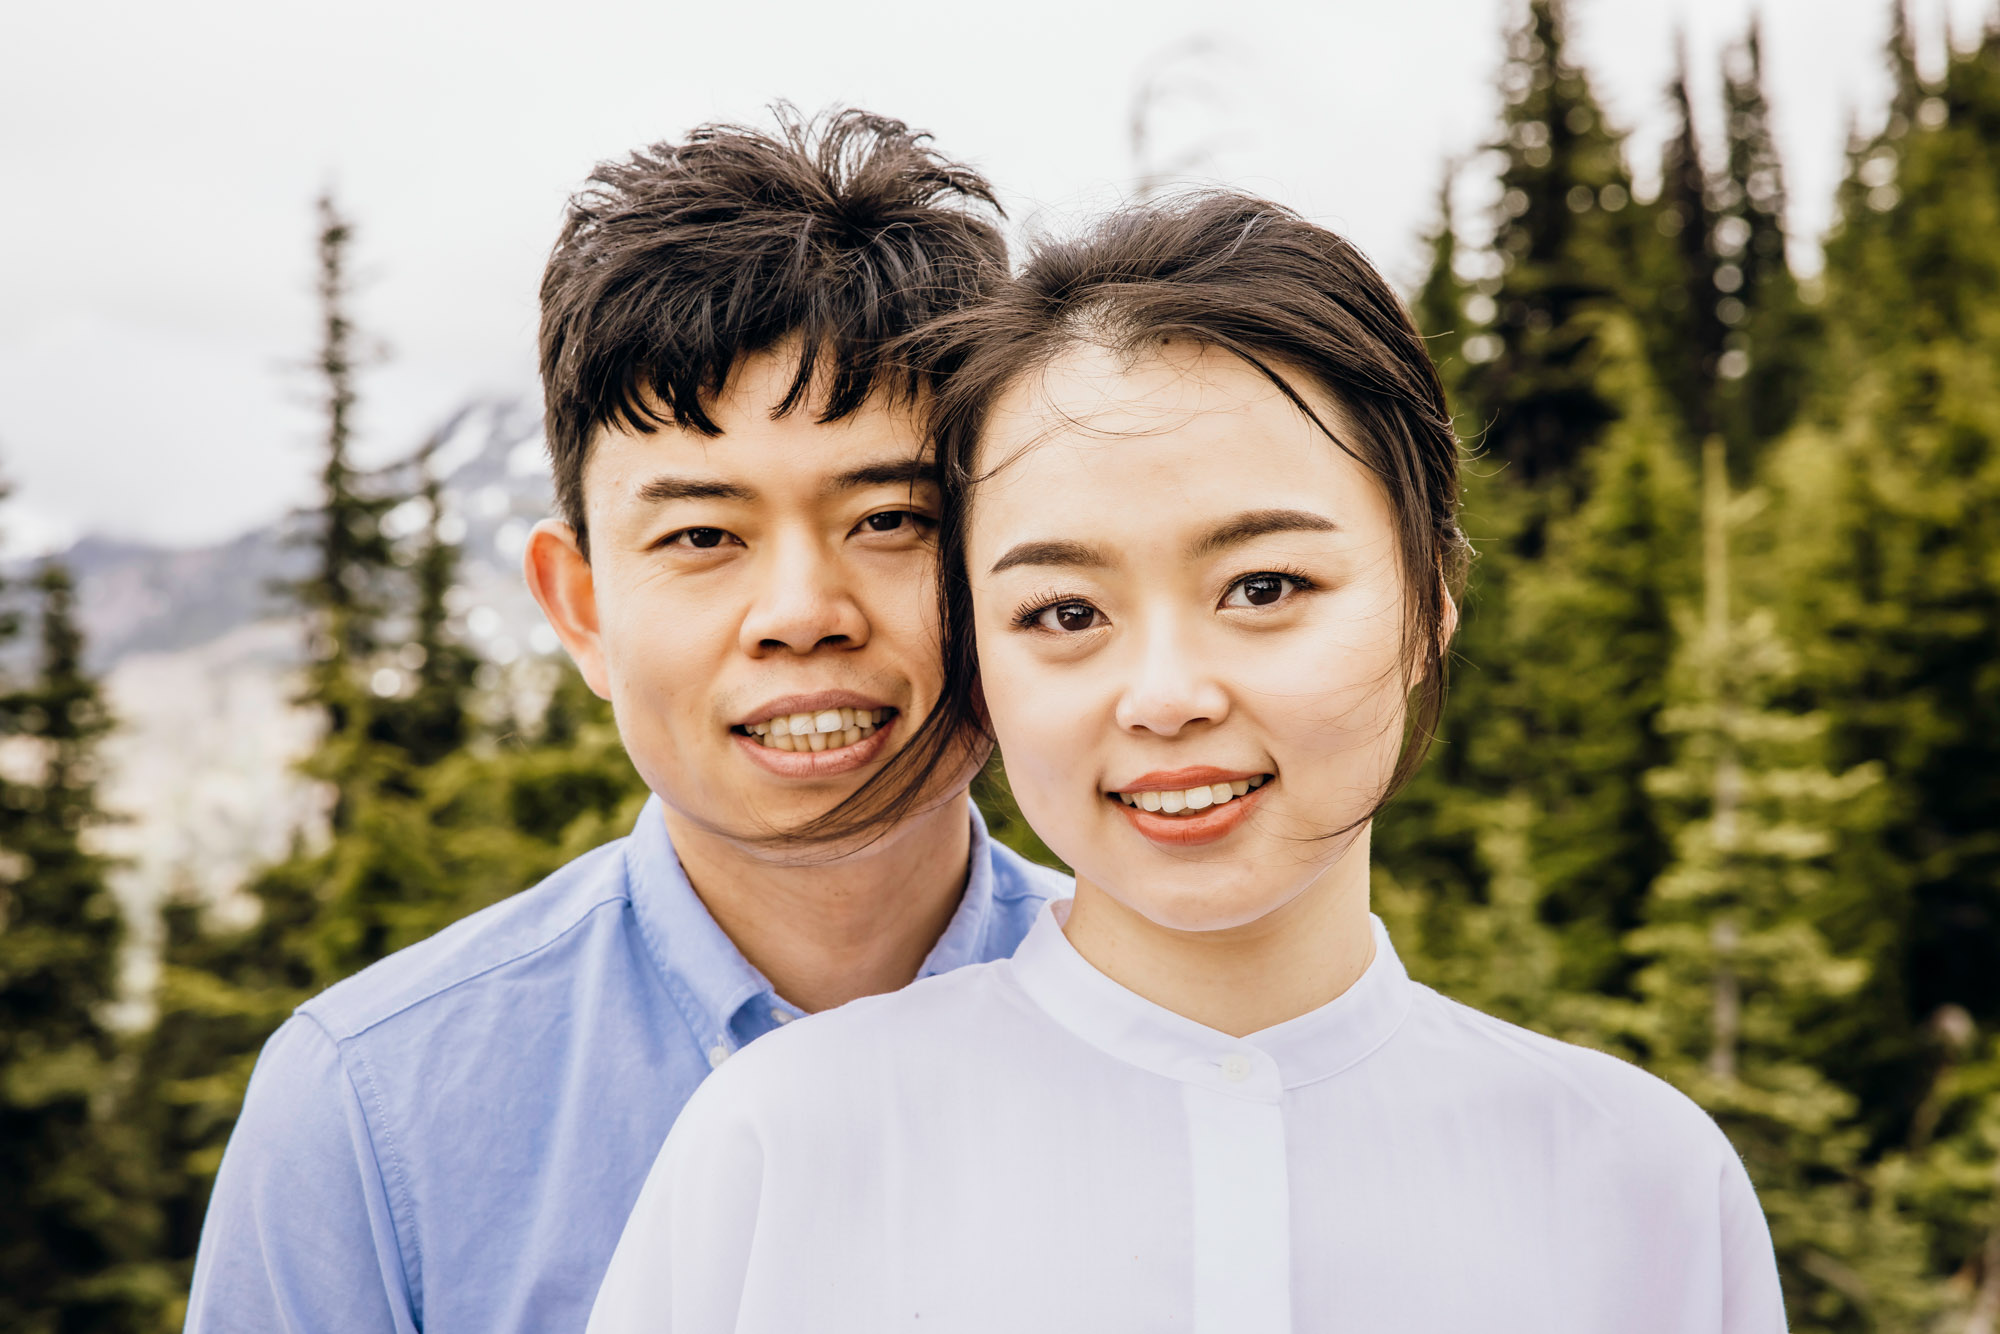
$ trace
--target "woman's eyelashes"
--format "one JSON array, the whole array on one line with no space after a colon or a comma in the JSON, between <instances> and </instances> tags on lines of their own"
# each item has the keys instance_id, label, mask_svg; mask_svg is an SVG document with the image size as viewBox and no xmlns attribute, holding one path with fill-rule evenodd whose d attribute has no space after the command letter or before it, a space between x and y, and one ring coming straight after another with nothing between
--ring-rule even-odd
<instances>
[{"instance_id":1,"label":"woman's eyelashes","mask_svg":"<svg viewBox=\"0 0 2000 1334\"><path fill-rule=\"evenodd\" d=\"M1063 598L1051 601L1040 601L1029 604L1016 613L1015 624L1023 629L1034 629L1056 634L1074 634L1097 628L1106 622L1101 612L1088 602L1073 598Z\"/></svg>"},{"instance_id":2,"label":"woman's eyelashes","mask_svg":"<svg viewBox=\"0 0 2000 1334\"><path fill-rule=\"evenodd\" d=\"M1017 628L1069 636L1097 629L1109 624L1108 618L1087 599L1077 596L1048 592L1031 599L1017 610L1012 621ZM1310 578L1299 572L1263 571L1234 578L1224 590L1217 609L1250 610L1278 607L1319 586Z\"/></svg>"},{"instance_id":3,"label":"woman's eyelashes","mask_svg":"<svg viewBox=\"0 0 2000 1334\"><path fill-rule=\"evenodd\" d=\"M1232 609L1250 609L1275 606L1294 599L1298 594L1316 589L1317 585L1305 575L1295 572L1264 571L1236 578L1226 589L1220 605Z\"/></svg>"}]
</instances>

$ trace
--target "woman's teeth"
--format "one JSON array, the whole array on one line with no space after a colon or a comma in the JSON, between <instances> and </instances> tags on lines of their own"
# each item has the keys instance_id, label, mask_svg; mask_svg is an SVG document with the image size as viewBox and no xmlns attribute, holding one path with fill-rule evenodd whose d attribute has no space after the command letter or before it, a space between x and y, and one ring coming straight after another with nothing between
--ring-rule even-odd
<instances>
[{"instance_id":1,"label":"woman's teeth","mask_svg":"<svg viewBox=\"0 0 2000 1334\"><path fill-rule=\"evenodd\" d=\"M1112 794L1125 804L1152 812L1180 814L1197 812L1229 801L1259 787L1269 780L1270 775L1260 775L1254 778L1194 787L1176 791L1148 791Z\"/></svg>"},{"instance_id":2,"label":"woman's teeth","mask_svg":"<svg viewBox=\"0 0 2000 1334\"><path fill-rule=\"evenodd\" d=\"M786 751L822 751L854 744L874 731L895 713L893 709L863 709L840 708L772 717L762 722L745 725L744 731L765 747Z\"/></svg>"}]
</instances>

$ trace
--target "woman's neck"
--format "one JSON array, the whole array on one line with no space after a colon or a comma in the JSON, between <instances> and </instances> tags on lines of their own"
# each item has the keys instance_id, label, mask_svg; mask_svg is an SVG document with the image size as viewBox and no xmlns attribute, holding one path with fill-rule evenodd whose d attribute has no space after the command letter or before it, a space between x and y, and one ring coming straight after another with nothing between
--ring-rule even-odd
<instances>
[{"instance_id":1,"label":"woman's neck","mask_svg":"<svg viewBox=\"0 0 2000 1334\"><path fill-rule=\"evenodd\" d=\"M1292 901L1252 922L1217 931L1183 931L1159 925L1079 876L1064 931L1071 944L1086 961L1130 991L1191 1020L1238 1038L1271 1027L1330 1003L1357 981L1374 957L1368 890L1369 836L1365 827L1337 860Z\"/></svg>"}]
</instances>

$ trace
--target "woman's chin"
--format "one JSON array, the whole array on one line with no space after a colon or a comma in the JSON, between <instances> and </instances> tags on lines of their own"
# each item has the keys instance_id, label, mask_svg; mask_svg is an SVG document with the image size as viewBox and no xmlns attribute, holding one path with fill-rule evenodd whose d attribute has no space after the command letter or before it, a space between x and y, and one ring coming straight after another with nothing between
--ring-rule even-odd
<instances>
[{"instance_id":1,"label":"woman's chin","mask_svg":"<svg viewBox=\"0 0 2000 1334\"><path fill-rule=\"evenodd\" d=\"M1288 904L1304 886L1289 886L1275 891L1268 885L1230 887L1213 884L1215 867L1189 868L1207 874L1201 878L1209 882L1178 887L1155 878L1143 887L1106 887L1099 891L1151 927L1178 934L1207 934L1233 931L1252 926Z\"/></svg>"}]
</instances>

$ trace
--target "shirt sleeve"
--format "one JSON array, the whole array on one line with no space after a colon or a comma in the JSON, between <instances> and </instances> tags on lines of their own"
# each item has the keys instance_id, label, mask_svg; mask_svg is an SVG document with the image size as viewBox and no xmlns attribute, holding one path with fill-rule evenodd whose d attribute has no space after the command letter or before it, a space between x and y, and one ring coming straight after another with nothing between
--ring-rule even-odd
<instances>
[{"instance_id":1,"label":"shirt sleeve","mask_svg":"<svg viewBox=\"0 0 2000 1334\"><path fill-rule=\"evenodd\" d=\"M1723 1318L1720 1334L1785 1334L1787 1326L1775 1256L1766 1221L1742 1162L1732 1150L1725 1156L1720 1193L1723 1282Z\"/></svg>"},{"instance_id":2,"label":"shirt sleeve","mask_svg":"<svg viewBox=\"0 0 2000 1334\"><path fill-rule=\"evenodd\" d=\"M261 1053L222 1161L203 1228L185 1326L187 1334L415 1334L417 1327L385 1183L359 1097L331 1037L309 1016L295 1015L276 1031Z\"/></svg>"},{"instance_id":3,"label":"shirt sleeve","mask_svg":"<svg viewBox=\"0 0 2000 1334\"><path fill-rule=\"evenodd\" d=\"M765 1155L753 1128L738 1118L719 1114L713 1079L699 1089L674 1126L643 1187L618 1244L591 1314L586 1334L724 1334L737 1328L757 1237Z\"/></svg>"}]
</instances>

